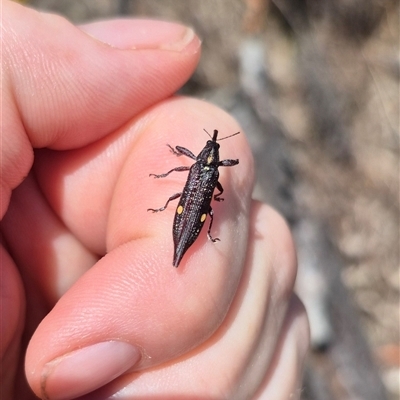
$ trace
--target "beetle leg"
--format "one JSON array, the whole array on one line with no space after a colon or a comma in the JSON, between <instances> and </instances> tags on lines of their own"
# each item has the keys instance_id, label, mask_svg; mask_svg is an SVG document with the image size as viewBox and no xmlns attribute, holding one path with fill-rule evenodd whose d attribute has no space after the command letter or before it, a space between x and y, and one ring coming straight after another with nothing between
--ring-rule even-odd
<instances>
[{"instance_id":1,"label":"beetle leg","mask_svg":"<svg viewBox=\"0 0 400 400\"><path fill-rule=\"evenodd\" d=\"M154 176L156 178L163 178L167 176L171 173L175 171L186 171L190 169L190 167L186 166L180 166L182 167L177 167L171 170L166 173L158 175L154 174L149 174L149 176Z\"/></svg>"},{"instance_id":2,"label":"beetle leg","mask_svg":"<svg viewBox=\"0 0 400 400\"><path fill-rule=\"evenodd\" d=\"M233 160L235 159L226 159L228 160L223 160L218 163L218 166L233 166L239 164L239 160L237 159Z\"/></svg>"},{"instance_id":3,"label":"beetle leg","mask_svg":"<svg viewBox=\"0 0 400 400\"><path fill-rule=\"evenodd\" d=\"M196 156L189 150L185 148L180 146L176 146L175 149L171 146L168 144L167 146L170 148L172 153L178 156L184 155L192 159L196 160Z\"/></svg>"},{"instance_id":4,"label":"beetle leg","mask_svg":"<svg viewBox=\"0 0 400 400\"><path fill-rule=\"evenodd\" d=\"M182 154L175 150L171 145L167 144L167 145L170 149L171 152L177 156L181 156Z\"/></svg>"},{"instance_id":5,"label":"beetle leg","mask_svg":"<svg viewBox=\"0 0 400 400\"><path fill-rule=\"evenodd\" d=\"M152 209L150 208L146 210L148 211L152 211L153 213L161 211L164 211L167 207L170 201L174 200L180 197L182 193L182 192L178 193L177 193L170 197L164 206L158 209Z\"/></svg>"},{"instance_id":6,"label":"beetle leg","mask_svg":"<svg viewBox=\"0 0 400 400\"><path fill-rule=\"evenodd\" d=\"M210 207L209 211L210 219L210 223L209 228L207 233L208 237L211 241L215 243L216 242L221 240L218 238L213 238L211 235L211 229L213 222L213 211L211 207Z\"/></svg>"},{"instance_id":7,"label":"beetle leg","mask_svg":"<svg viewBox=\"0 0 400 400\"><path fill-rule=\"evenodd\" d=\"M224 198L221 198L220 196L223 192L224 191L222 186L218 180L216 186L216 187L219 191L220 192L214 195L214 200L219 201L224 201Z\"/></svg>"}]
</instances>

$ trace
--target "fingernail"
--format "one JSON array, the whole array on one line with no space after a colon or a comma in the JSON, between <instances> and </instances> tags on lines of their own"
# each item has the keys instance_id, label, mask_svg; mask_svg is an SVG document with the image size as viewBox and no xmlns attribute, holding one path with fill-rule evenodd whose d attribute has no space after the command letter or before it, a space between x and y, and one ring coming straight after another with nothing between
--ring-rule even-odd
<instances>
[{"instance_id":1,"label":"fingernail","mask_svg":"<svg viewBox=\"0 0 400 400\"><path fill-rule=\"evenodd\" d=\"M81 29L96 39L113 47L124 50L129 49L146 50L159 49L163 50L180 52L192 45L195 51L200 47L200 41L191 28L181 25L159 21L139 20L118 20L116 21L104 21L81 26Z\"/></svg>"},{"instance_id":2,"label":"fingernail","mask_svg":"<svg viewBox=\"0 0 400 400\"><path fill-rule=\"evenodd\" d=\"M166 41L165 40L163 44L162 42L158 48L164 50L175 51L180 52L186 48L193 40L195 36L195 35L194 31L190 28L186 28L185 26L185 28L181 33L175 40Z\"/></svg>"},{"instance_id":3,"label":"fingernail","mask_svg":"<svg viewBox=\"0 0 400 400\"><path fill-rule=\"evenodd\" d=\"M61 400L74 398L90 392L106 384L121 375L136 364L141 359L141 353L140 349L128 343L116 341L109 341L92 345L72 352L56 359L44 366L41 379L42 398L50 400Z\"/></svg>"}]
</instances>

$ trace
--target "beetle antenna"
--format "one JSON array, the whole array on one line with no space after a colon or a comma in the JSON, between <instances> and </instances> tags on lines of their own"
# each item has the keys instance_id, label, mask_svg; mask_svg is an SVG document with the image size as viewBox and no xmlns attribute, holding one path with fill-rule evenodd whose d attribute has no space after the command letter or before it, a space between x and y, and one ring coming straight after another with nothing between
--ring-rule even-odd
<instances>
[{"instance_id":1,"label":"beetle antenna","mask_svg":"<svg viewBox=\"0 0 400 400\"><path fill-rule=\"evenodd\" d=\"M221 138L217 140L218 132L217 130L214 130L214 134L212 137L207 130L203 128L203 129L207 134L213 141L220 141L231 137L239 134L240 132L240 131L228 136Z\"/></svg>"},{"instance_id":2,"label":"beetle antenna","mask_svg":"<svg viewBox=\"0 0 400 400\"><path fill-rule=\"evenodd\" d=\"M220 141L234 136L239 134L240 132L241 131L237 132L231 135L218 139L218 141Z\"/></svg>"},{"instance_id":3,"label":"beetle antenna","mask_svg":"<svg viewBox=\"0 0 400 400\"><path fill-rule=\"evenodd\" d=\"M203 129L212 140L212 137L207 130L203 128Z\"/></svg>"}]
</instances>

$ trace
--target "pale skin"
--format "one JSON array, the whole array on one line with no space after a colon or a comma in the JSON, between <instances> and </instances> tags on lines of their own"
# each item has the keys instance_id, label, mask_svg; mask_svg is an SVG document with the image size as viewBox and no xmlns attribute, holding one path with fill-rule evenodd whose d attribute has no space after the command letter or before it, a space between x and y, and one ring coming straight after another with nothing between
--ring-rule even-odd
<instances>
[{"instance_id":1,"label":"pale skin","mask_svg":"<svg viewBox=\"0 0 400 400\"><path fill-rule=\"evenodd\" d=\"M303 363L308 346L308 325L304 309L292 292L296 271L296 258L291 235L282 218L268 206L251 200L254 171L245 133L229 115L214 106L198 100L172 97L193 72L200 58L200 42L193 32L182 25L155 21L107 21L75 27L61 17L36 12L8 1L2 1L2 27L1 208L3 241L1 267L1 398L26 400L35 398L62 399L150 398L249 399L294 399L300 396ZM176 203L156 215L145 210L162 206L171 194L181 191L187 172L177 172L160 181L150 178L148 173L160 173L192 162L171 154L165 144L185 146L197 155L208 139L203 130L218 129L222 137L239 131L243 133L221 143L221 157L241 160L236 168L221 168L220 181L224 188L224 202L213 202L214 216L213 234L222 240L216 244L208 240L205 228L177 269L173 267L172 224Z\"/></svg>"}]
</instances>

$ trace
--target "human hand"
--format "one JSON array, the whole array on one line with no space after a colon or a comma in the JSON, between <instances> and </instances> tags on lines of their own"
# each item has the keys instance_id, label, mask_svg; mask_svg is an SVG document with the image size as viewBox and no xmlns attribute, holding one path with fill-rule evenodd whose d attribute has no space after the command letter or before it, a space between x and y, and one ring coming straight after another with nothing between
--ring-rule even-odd
<instances>
[{"instance_id":1,"label":"human hand","mask_svg":"<svg viewBox=\"0 0 400 400\"><path fill-rule=\"evenodd\" d=\"M35 394L47 399L164 398L267 398L285 400L299 395L303 360L308 344L308 327L303 309L292 293L296 264L291 237L283 220L268 206L252 201L253 161L243 133L222 143L221 158L240 158L236 168L220 168L225 202L213 205L215 215L213 231L222 241L214 244L207 240L206 228L185 256L178 269L172 268L172 234L173 205L160 214L146 213L146 208L162 206L170 195L181 190L185 177L175 174L162 181L149 178L149 173L160 173L190 160L175 159L164 144L186 146L196 153L202 149L207 138L201 129L218 129L223 136L240 130L233 118L211 105L194 99L170 97L191 75L200 56L200 42L192 31L180 25L153 21L116 21L100 22L76 28L60 17L39 13L7 1L3 2L2 181L2 211L1 312L2 398L25 400L33 397L24 386L23 359L27 343L25 370L28 381Z\"/></svg>"}]
</instances>

